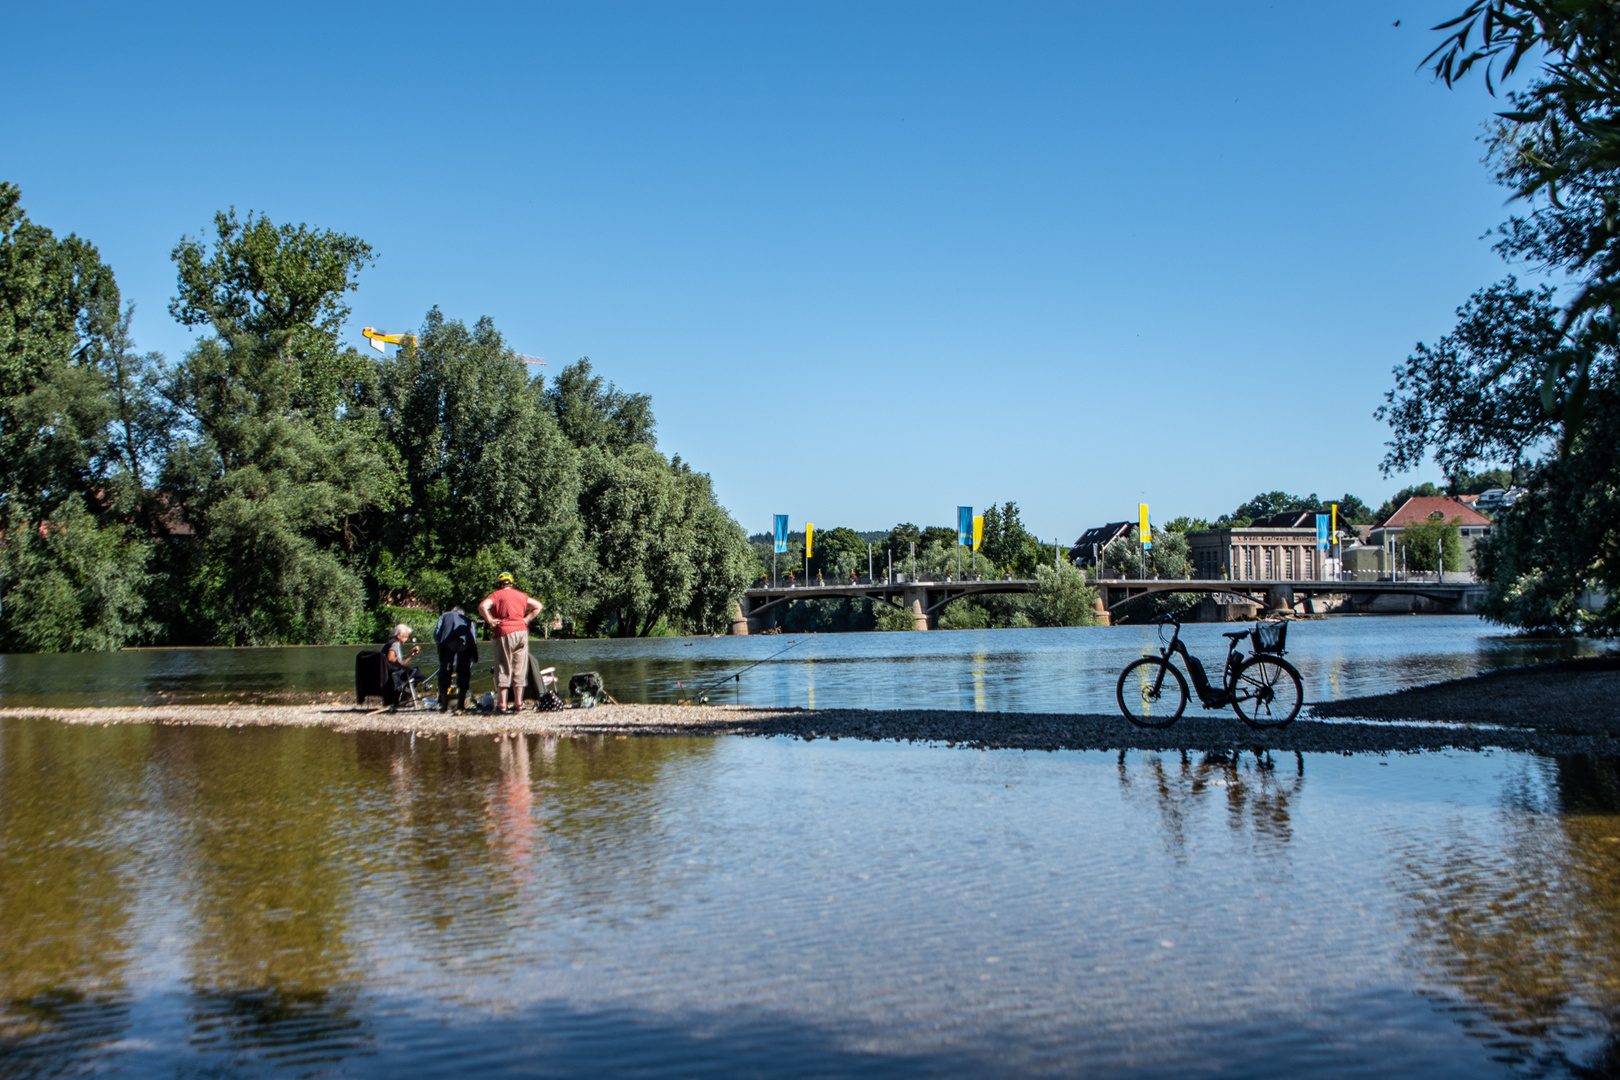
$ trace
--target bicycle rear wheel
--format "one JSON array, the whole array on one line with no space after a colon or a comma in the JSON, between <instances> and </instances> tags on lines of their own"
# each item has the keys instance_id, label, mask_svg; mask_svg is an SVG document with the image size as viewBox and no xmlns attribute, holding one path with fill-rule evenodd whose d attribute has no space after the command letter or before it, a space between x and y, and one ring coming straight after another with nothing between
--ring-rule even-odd
<instances>
[{"instance_id":1,"label":"bicycle rear wheel","mask_svg":"<svg viewBox=\"0 0 1620 1080\"><path fill-rule=\"evenodd\" d=\"M1298 671L1289 663L1279 657L1261 654L1245 660L1239 668L1234 681L1234 709L1242 720L1252 727L1261 729L1280 728L1292 722L1303 703L1302 683Z\"/></svg>"},{"instance_id":2,"label":"bicycle rear wheel","mask_svg":"<svg viewBox=\"0 0 1620 1080\"><path fill-rule=\"evenodd\" d=\"M1180 671L1159 657L1143 657L1126 666L1119 679L1116 692L1122 713L1133 723L1139 726L1154 728L1169 727L1183 714L1188 698L1187 683Z\"/></svg>"}]
</instances>

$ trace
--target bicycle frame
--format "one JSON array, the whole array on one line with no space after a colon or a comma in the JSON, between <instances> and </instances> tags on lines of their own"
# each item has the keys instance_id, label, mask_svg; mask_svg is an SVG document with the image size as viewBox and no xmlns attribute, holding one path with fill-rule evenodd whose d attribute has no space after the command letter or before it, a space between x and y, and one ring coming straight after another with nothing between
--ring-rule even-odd
<instances>
[{"instance_id":1,"label":"bicycle frame","mask_svg":"<svg viewBox=\"0 0 1620 1080\"><path fill-rule=\"evenodd\" d=\"M1168 667L1173 655L1178 654L1182 657L1201 705L1208 709L1222 708L1232 703L1234 695L1236 671L1235 657L1241 657L1238 647L1241 637L1229 639L1229 648L1223 671L1223 683L1219 688L1210 683L1202 662L1192 655L1180 638L1181 623L1174 620L1167 620L1174 628L1171 641L1160 652ZM1154 688L1155 695L1159 692L1164 676L1162 668Z\"/></svg>"}]
</instances>

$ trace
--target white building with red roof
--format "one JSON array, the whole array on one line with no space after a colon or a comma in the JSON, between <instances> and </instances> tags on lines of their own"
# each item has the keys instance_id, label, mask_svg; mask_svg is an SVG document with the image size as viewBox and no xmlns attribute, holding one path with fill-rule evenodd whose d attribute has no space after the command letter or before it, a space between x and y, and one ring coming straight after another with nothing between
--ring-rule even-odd
<instances>
[{"instance_id":1,"label":"white building with red roof","mask_svg":"<svg viewBox=\"0 0 1620 1080\"><path fill-rule=\"evenodd\" d=\"M1399 547L1402 530L1408 526L1436 522L1457 523L1462 543L1462 572L1472 575L1475 569L1474 548L1479 539L1489 534L1492 527L1491 519L1463 502L1449 497L1411 497L1370 531L1367 538L1368 544L1383 549L1383 570L1398 570L1402 567Z\"/></svg>"}]
</instances>

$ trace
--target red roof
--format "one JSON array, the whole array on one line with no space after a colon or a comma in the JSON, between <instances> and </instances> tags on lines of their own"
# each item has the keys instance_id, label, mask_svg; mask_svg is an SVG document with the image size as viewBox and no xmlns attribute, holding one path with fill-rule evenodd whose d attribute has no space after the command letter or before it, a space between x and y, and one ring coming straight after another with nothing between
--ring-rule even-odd
<instances>
[{"instance_id":1,"label":"red roof","mask_svg":"<svg viewBox=\"0 0 1620 1080\"><path fill-rule=\"evenodd\" d=\"M1399 528L1411 525L1428 523L1437 512L1446 524L1460 518L1460 524L1466 526L1491 525L1491 519L1455 499L1447 497L1411 497L1406 500L1392 515L1380 524L1379 528Z\"/></svg>"}]
</instances>

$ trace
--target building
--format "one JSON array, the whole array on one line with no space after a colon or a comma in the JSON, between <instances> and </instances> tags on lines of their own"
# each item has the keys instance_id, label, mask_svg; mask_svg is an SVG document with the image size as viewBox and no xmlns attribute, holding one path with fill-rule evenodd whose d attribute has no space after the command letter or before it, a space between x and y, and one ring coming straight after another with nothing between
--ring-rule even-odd
<instances>
[{"instance_id":1,"label":"building","mask_svg":"<svg viewBox=\"0 0 1620 1080\"><path fill-rule=\"evenodd\" d=\"M1210 580L1316 580L1325 575L1325 553L1318 552L1315 515L1315 511L1276 515L1246 527L1224 527L1191 531L1186 534L1194 578ZM1269 524L1277 520L1288 522L1303 521L1309 524Z\"/></svg>"},{"instance_id":2,"label":"building","mask_svg":"<svg viewBox=\"0 0 1620 1080\"><path fill-rule=\"evenodd\" d=\"M1068 552L1071 564L1082 567L1092 567L1096 558L1107 545L1119 539L1128 539L1134 543L1138 524L1134 522L1114 522L1089 529L1081 535Z\"/></svg>"},{"instance_id":3,"label":"building","mask_svg":"<svg viewBox=\"0 0 1620 1080\"><path fill-rule=\"evenodd\" d=\"M1479 539L1490 534L1492 526L1491 519L1457 500L1449 497L1413 497L1408 499L1392 514L1373 528L1368 535L1368 542L1380 550L1379 570L1386 573L1401 567L1399 547L1401 532L1405 527L1433 522L1457 522L1462 543L1462 572L1472 574L1475 568L1474 549Z\"/></svg>"}]
</instances>

